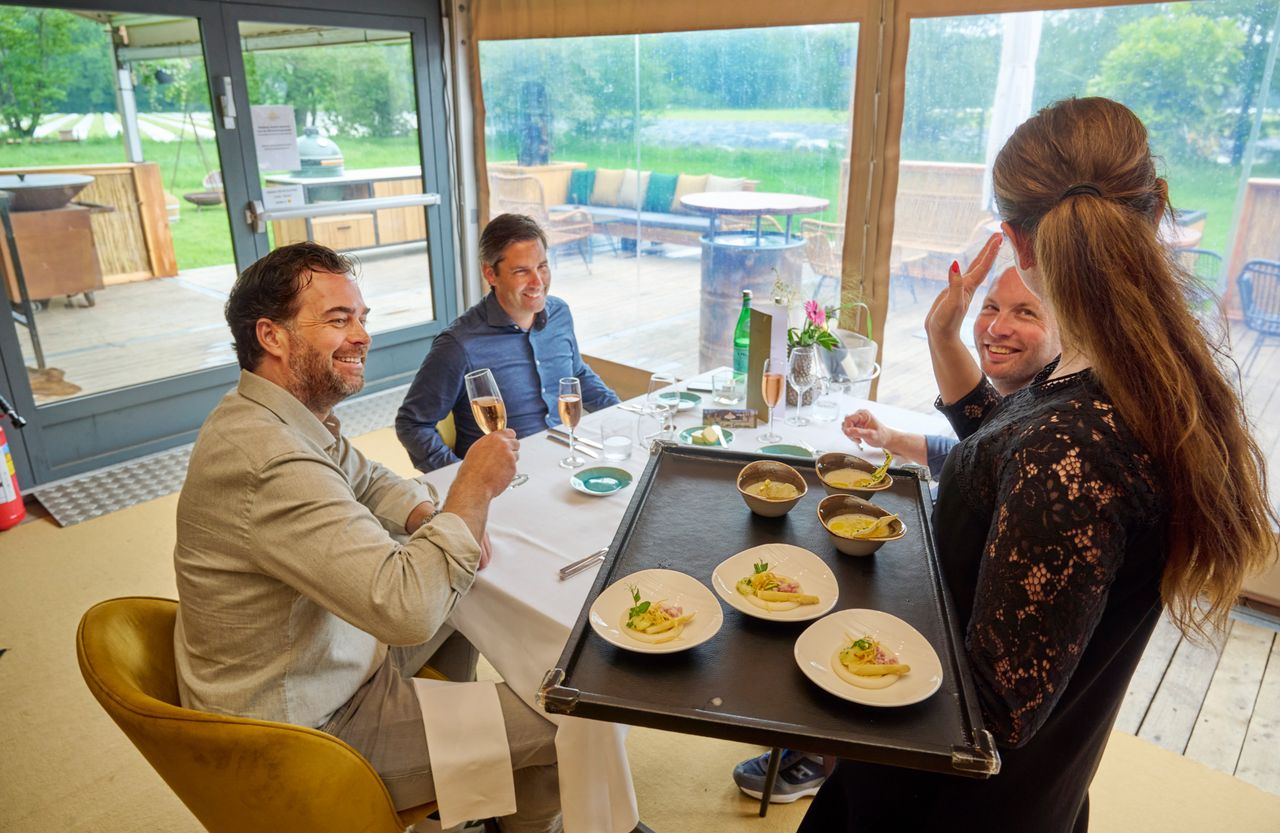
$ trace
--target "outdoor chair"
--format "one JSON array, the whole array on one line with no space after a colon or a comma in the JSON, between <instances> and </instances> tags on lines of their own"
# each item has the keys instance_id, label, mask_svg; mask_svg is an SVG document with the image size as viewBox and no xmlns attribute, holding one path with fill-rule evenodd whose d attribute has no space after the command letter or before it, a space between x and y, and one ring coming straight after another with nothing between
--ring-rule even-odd
<instances>
[{"instance_id":1,"label":"outdoor chair","mask_svg":"<svg viewBox=\"0 0 1280 833\"><path fill-rule=\"evenodd\" d=\"M1176 259L1193 282L1186 289L1187 302L1193 313L1204 324L1216 323L1220 315L1219 301L1223 292L1223 257L1215 251L1196 248L1187 248L1174 251Z\"/></svg>"},{"instance_id":2,"label":"outdoor chair","mask_svg":"<svg viewBox=\"0 0 1280 833\"><path fill-rule=\"evenodd\" d=\"M491 216L506 213L524 214L536 220L547 235L547 246L553 257L556 248L575 242L589 274L591 258L591 240L594 229L590 213L582 209L552 212L547 209L541 182L533 175L508 175L495 173L490 175Z\"/></svg>"},{"instance_id":3,"label":"outdoor chair","mask_svg":"<svg viewBox=\"0 0 1280 833\"><path fill-rule=\"evenodd\" d=\"M812 297L820 300L823 288L828 280L834 281L838 297L842 270L843 228L840 224L811 219L802 219L800 223L801 233L805 240L805 254L811 268L819 278Z\"/></svg>"},{"instance_id":4,"label":"outdoor chair","mask_svg":"<svg viewBox=\"0 0 1280 833\"><path fill-rule=\"evenodd\" d=\"M359 830L368 833L399 833L436 810L434 802L397 813L382 780L366 760L351 747L332 735L300 726L202 712L180 707L173 646L177 601L147 597L129 597L106 600L90 608L81 619L75 642L81 672L92 694L209 833L317 833ZM418 675L440 677L427 667Z\"/></svg>"},{"instance_id":5,"label":"outdoor chair","mask_svg":"<svg viewBox=\"0 0 1280 833\"><path fill-rule=\"evenodd\" d=\"M1280 261L1255 259L1246 262L1242 268L1236 282L1239 293L1245 326L1257 334L1242 364L1242 373L1247 376L1250 368L1266 340L1274 336L1280 336Z\"/></svg>"}]
</instances>

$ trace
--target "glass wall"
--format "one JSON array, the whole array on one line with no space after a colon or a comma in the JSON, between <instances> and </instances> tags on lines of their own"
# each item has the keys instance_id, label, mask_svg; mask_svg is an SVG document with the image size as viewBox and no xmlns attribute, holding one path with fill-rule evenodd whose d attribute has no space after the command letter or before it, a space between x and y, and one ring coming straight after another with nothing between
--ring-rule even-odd
<instances>
[{"instance_id":1,"label":"glass wall","mask_svg":"<svg viewBox=\"0 0 1280 833\"><path fill-rule=\"evenodd\" d=\"M1171 251L1201 278L1204 287L1189 299L1204 323L1216 332L1225 326L1258 437L1272 460L1272 478L1280 477L1280 365L1275 352L1280 339L1265 340L1265 315L1280 316L1280 309L1263 310L1264 287L1280 269L1280 105L1274 83L1263 87L1276 47L1274 2L1205 2L914 20L911 24L888 313L879 400L918 410L930 410L935 395L923 325L930 304L944 285L951 260L966 264L997 226L990 199L989 170L995 154L1011 130L1035 110L1067 96L1104 95L1127 104L1145 121L1177 214L1166 223L1163 232ZM964 329L967 340L975 336L970 322ZM1259 288L1242 293L1242 283Z\"/></svg>"},{"instance_id":2,"label":"glass wall","mask_svg":"<svg viewBox=\"0 0 1280 833\"><path fill-rule=\"evenodd\" d=\"M668 371L684 376L729 363L732 330L744 288L770 298L779 280L795 298L819 297L826 305L836 302L856 47L857 27L853 24L628 36L485 42L480 47L491 214L517 210L538 216L551 232L554 293L570 302L583 352L653 371Z\"/></svg>"}]
</instances>

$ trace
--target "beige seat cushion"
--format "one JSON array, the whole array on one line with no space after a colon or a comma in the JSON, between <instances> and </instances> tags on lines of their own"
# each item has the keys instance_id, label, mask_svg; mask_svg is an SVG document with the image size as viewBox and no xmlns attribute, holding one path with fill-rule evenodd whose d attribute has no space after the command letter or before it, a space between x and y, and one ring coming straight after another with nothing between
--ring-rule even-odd
<instances>
[{"instance_id":1,"label":"beige seat cushion","mask_svg":"<svg viewBox=\"0 0 1280 833\"><path fill-rule=\"evenodd\" d=\"M746 182L745 178L735 178L723 177L715 175L709 175L706 182L705 191L710 192L737 191L745 190Z\"/></svg>"},{"instance_id":2,"label":"beige seat cushion","mask_svg":"<svg viewBox=\"0 0 1280 833\"><path fill-rule=\"evenodd\" d=\"M682 173L678 176L676 188L671 205L671 211L679 213L691 213L681 204L681 198L689 194L705 192L709 175L690 175Z\"/></svg>"},{"instance_id":3,"label":"beige seat cushion","mask_svg":"<svg viewBox=\"0 0 1280 833\"><path fill-rule=\"evenodd\" d=\"M639 172L633 169L625 169L617 197L616 206L627 208L638 208L643 200L648 184L651 172L647 171Z\"/></svg>"},{"instance_id":4,"label":"beige seat cushion","mask_svg":"<svg viewBox=\"0 0 1280 833\"><path fill-rule=\"evenodd\" d=\"M619 191L623 181L624 171L617 169L597 168L596 175L590 201L591 205L606 206L616 206L618 202Z\"/></svg>"}]
</instances>

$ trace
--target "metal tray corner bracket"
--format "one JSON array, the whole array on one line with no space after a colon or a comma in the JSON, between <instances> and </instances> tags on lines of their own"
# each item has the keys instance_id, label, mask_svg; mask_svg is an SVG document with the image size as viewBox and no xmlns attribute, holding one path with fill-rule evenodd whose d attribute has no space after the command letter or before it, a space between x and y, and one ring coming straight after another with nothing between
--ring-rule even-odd
<instances>
[{"instance_id":1,"label":"metal tray corner bracket","mask_svg":"<svg viewBox=\"0 0 1280 833\"><path fill-rule=\"evenodd\" d=\"M560 668L553 668L546 673L537 693L536 698L538 703L548 712L560 714L571 714L579 699L580 694L579 690L565 687L561 685L566 675L564 670Z\"/></svg>"},{"instance_id":2,"label":"metal tray corner bracket","mask_svg":"<svg viewBox=\"0 0 1280 833\"><path fill-rule=\"evenodd\" d=\"M981 777L989 777L999 773L1001 766L1001 760L993 738L988 730L982 729L976 733L974 745L966 747L960 746L952 746L952 765L959 772Z\"/></svg>"}]
</instances>

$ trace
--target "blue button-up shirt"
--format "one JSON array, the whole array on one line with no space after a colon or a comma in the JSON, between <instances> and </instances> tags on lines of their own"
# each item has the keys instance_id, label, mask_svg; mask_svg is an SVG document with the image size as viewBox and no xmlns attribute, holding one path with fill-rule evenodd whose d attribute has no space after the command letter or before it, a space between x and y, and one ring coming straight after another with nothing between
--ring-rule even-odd
<instances>
[{"instance_id":1,"label":"blue button-up shirt","mask_svg":"<svg viewBox=\"0 0 1280 833\"><path fill-rule=\"evenodd\" d=\"M536 315L532 328L525 330L516 325L491 292L436 337L396 417L396 432L415 466L424 473L457 462L483 433L472 414L464 382L465 373L489 367L501 392L507 414L507 425L521 438L558 424L559 378L576 376L580 381L585 410L594 411L620 402L618 398L583 361L574 334L572 317L567 304L557 297L548 297L544 310ZM457 436L454 451L445 445L435 426L453 412Z\"/></svg>"}]
</instances>

